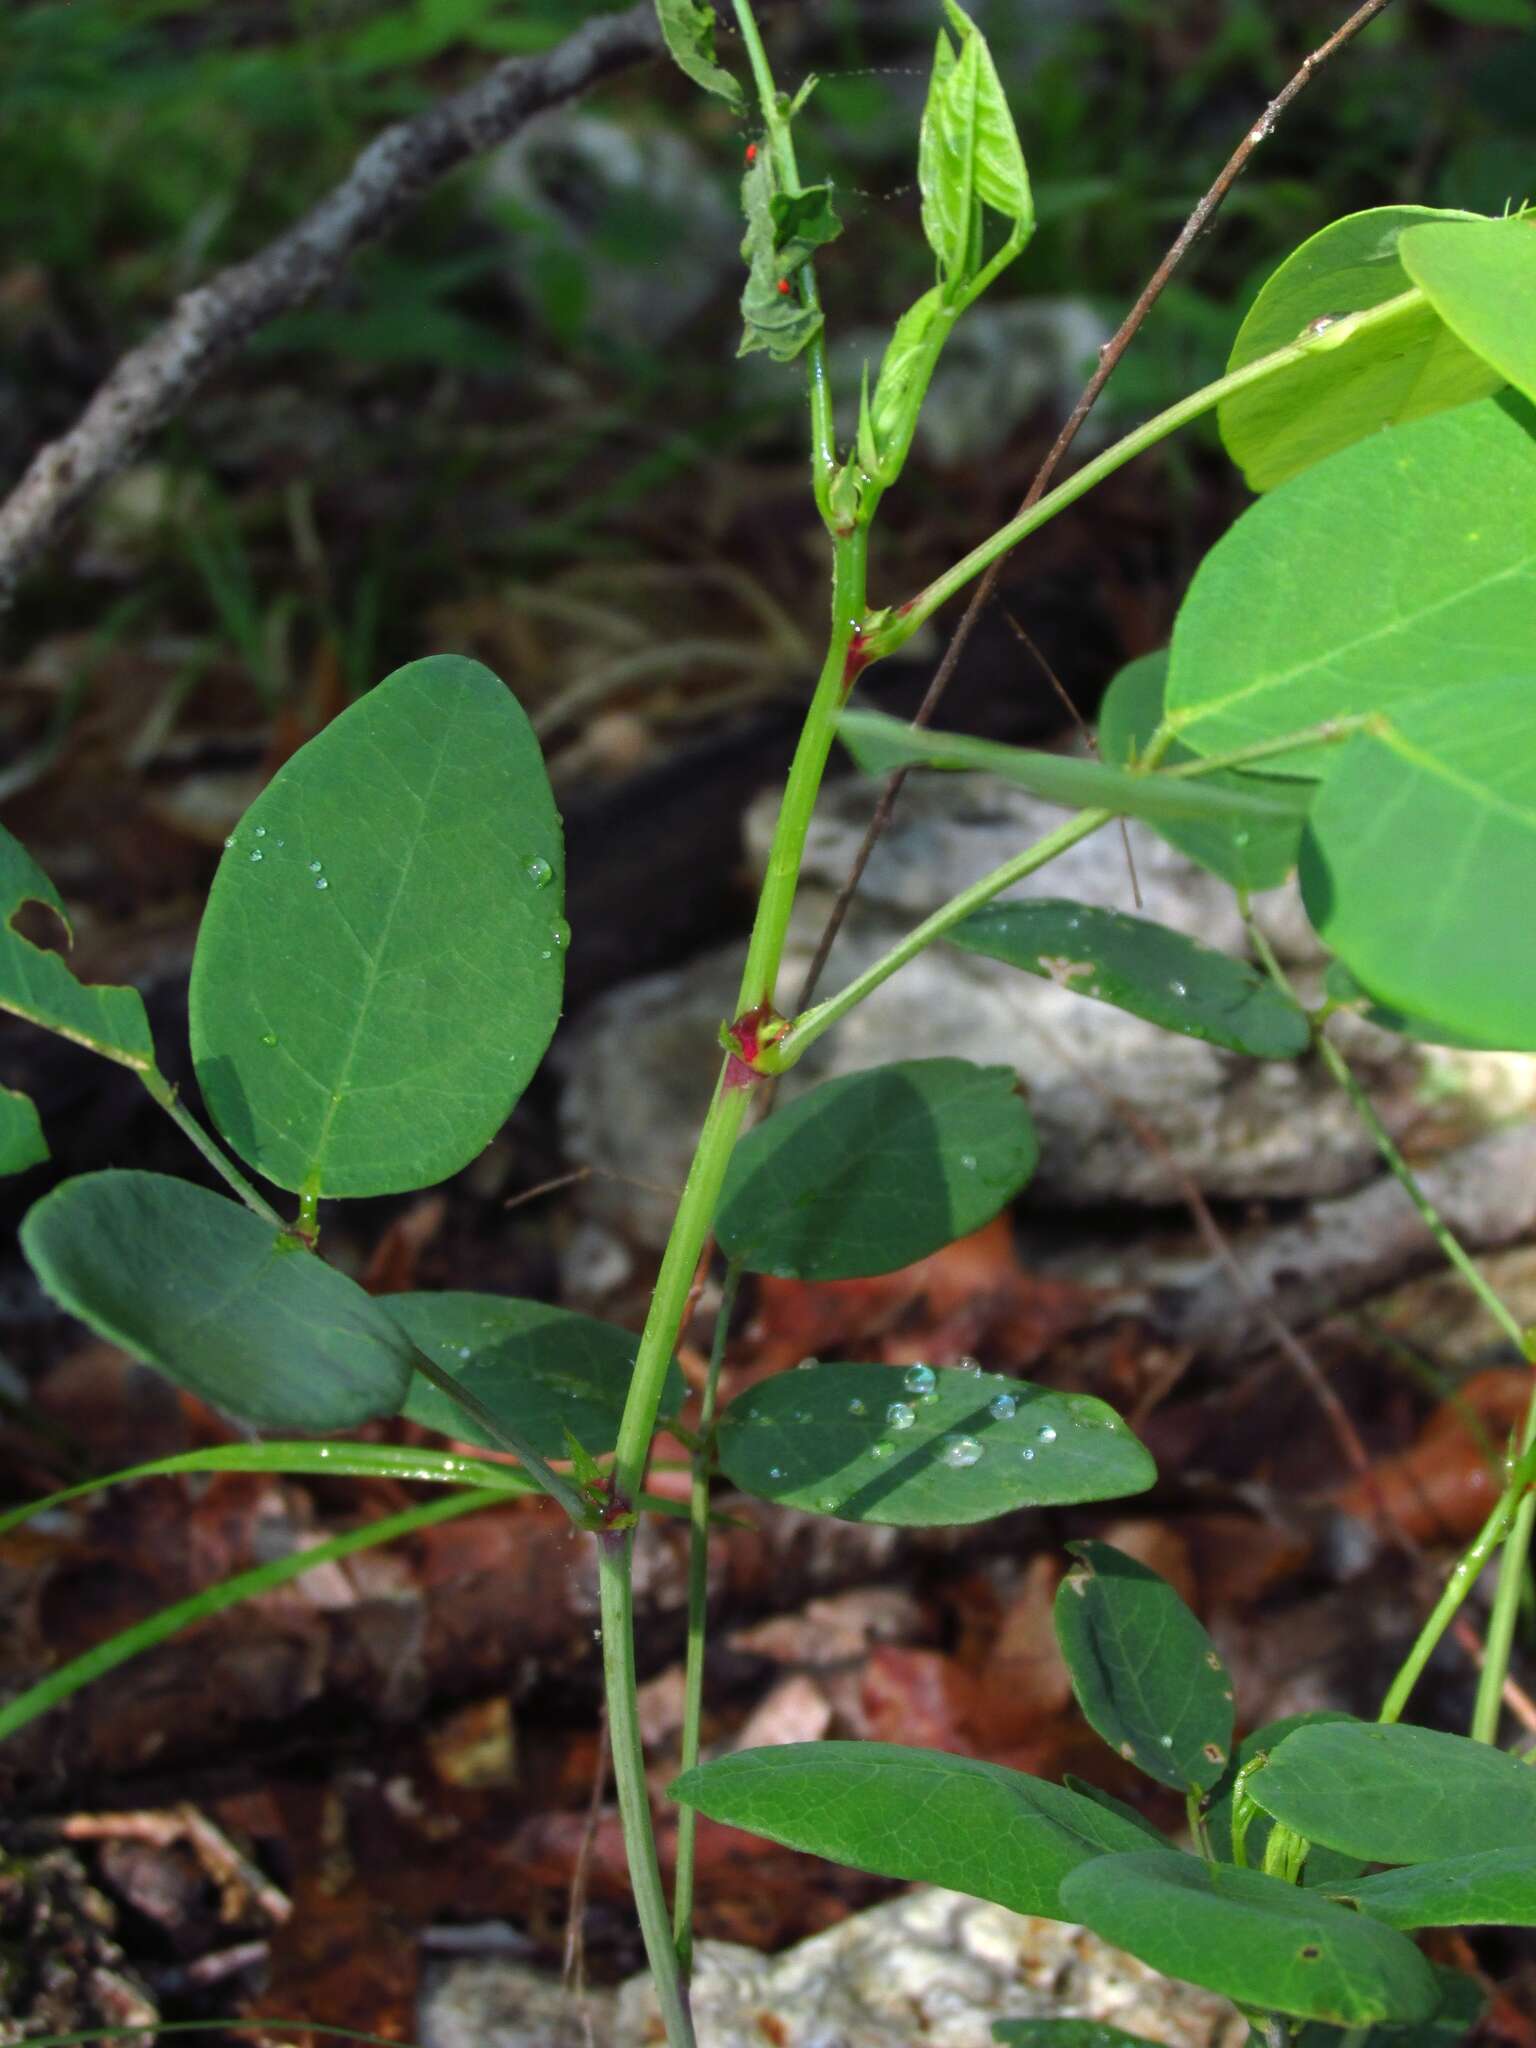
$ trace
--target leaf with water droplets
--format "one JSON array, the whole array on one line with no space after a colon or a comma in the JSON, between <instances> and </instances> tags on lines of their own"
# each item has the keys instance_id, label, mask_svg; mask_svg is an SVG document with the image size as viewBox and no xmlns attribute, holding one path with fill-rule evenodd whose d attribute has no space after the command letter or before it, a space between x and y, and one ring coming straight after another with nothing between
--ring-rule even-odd
<instances>
[{"instance_id":1,"label":"leaf with water droplets","mask_svg":"<svg viewBox=\"0 0 1536 2048\"><path fill-rule=\"evenodd\" d=\"M49 1152L34 1103L24 1094L0 1087L0 1175L17 1174L48 1159Z\"/></svg>"},{"instance_id":2,"label":"leaf with water droplets","mask_svg":"<svg viewBox=\"0 0 1536 2048\"><path fill-rule=\"evenodd\" d=\"M1022 1381L946 1368L933 1373L931 1385L906 1385L906 1376L876 1364L828 1363L759 1382L731 1403L720 1422L718 1443L722 1469L735 1484L761 1498L851 1521L900 1526L947 1526L986 1520L1013 1509L1107 1499L1145 1490L1155 1479L1153 1460L1112 1409L1090 1396L1062 1394Z\"/></svg>"},{"instance_id":3,"label":"leaf with water droplets","mask_svg":"<svg viewBox=\"0 0 1536 2048\"><path fill-rule=\"evenodd\" d=\"M566 1429L591 1453L613 1449L636 1355L636 1336L615 1325L533 1301L471 1292L420 1293L382 1297L380 1305L426 1354L444 1367L491 1412L546 1458L566 1458ZM501 1448L434 1385L415 1374L402 1413L409 1419L461 1441ZM660 1413L676 1415L687 1393L677 1365L669 1367Z\"/></svg>"},{"instance_id":4,"label":"leaf with water droplets","mask_svg":"<svg viewBox=\"0 0 1536 2048\"><path fill-rule=\"evenodd\" d=\"M1205 1629L1165 1579L1106 1543L1083 1541L1068 1546L1079 1561L1057 1591L1054 1610L1056 1633L1078 1702L1092 1727L1117 1753L1163 1784L1185 1792L1212 1788L1227 1770L1235 1713L1231 1680Z\"/></svg>"},{"instance_id":5,"label":"leaf with water droplets","mask_svg":"<svg viewBox=\"0 0 1536 2048\"><path fill-rule=\"evenodd\" d=\"M716 1230L723 1250L751 1270L810 1280L859 1277L894 1271L982 1227L1027 1183L1039 1153L1034 1128L1014 1071L951 1058L887 1064L823 1083L754 1130L737 1147L725 1185Z\"/></svg>"},{"instance_id":6,"label":"leaf with water droplets","mask_svg":"<svg viewBox=\"0 0 1536 2048\"><path fill-rule=\"evenodd\" d=\"M192 1047L204 1100L227 1141L278 1186L325 1196L382 1194L432 1184L469 1162L493 1136L532 1077L559 1017L564 960L552 937L561 912L562 835L537 742L515 699L485 666L458 656L437 656L404 666L342 714L283 767L245 815L221 861L199 936L191 981Z\"/></svg>"},{"instance_id":7,"label":"leaf with water droplets","mask_svg":"<svg viewBox=\"0 0 1536 2048\"><path fill-rule=\"evenodd\" d=\"M944 934L950 943L1052 981L1071 992L1103 1001L1169 1030L1257 1058L1294 1058L1309 1048L1310 1028L1306 1015L1259 970L1170 929L1124 913L1053 899L987 904Z\"/></svg>"},{"instance_id":8,"label":"leaf with water droplets","mask_svg":"<svg viewBox=\"0 0 1536 2048\"><path fill-rule=\"evenodd\" d=\"M1175 1851L1141 1850L1087 1861L1065 1877L1060 1888L1063 1912L1165 1974L1203 1986L1247 2006L1349 2026L1428 2019L1441 2001L1435 1974L1410 1940L1386 1925L1268 1874L1200 1861Z\"/></svg>"},{"instance_id":9,"label":"leaf with water droplets","mask_svg":"<svg viewBox=\"0 0 1536 2048\"><path fill-rule=\"evenodd\" d=\"M399 1409L411 1374L411 1345L400 1328L361 1287L239 1204L176 1178L131 1171L106 1171L70 1179L30 1209L20 1232L25 1255L48 1294L92 1329L216 1407L261 1427L319 1433L348 1428Z\"/></svg>"},{"instance_id":10,"label":"leaf with water droplets","mask_svg":"<svg viewBox=\"0 0 1536 2048\"><path fill-rule=\"evenodd\" d=\"M1119 1817L1050 1782L977 1759L875 1742L821 1741L738 1752L684 1773L670 1788L671 1797L715 1819L792 1847L883 1876L943 1885L1021 1912L1061 1917L1060 1885L1072 1871L1106 1853L1139 1847L1145 1838Z\"/></svg>"},{"instance_id":11,"label":"leaf with water droplets","mask_svg":"<svg viewBox=\"0 0 1536 2048\"><path fill-rule=\"evenodd\" d=\"M85 985L76 979L61 956L29 941L14 926L19 912L31 902L55 913L66 937L72 937L69 913L50 879L15 838L0 827L0 1008L79 1044L137 1072L146 1073L154 1068L154 1050L142 999L134 988Z\"/></svg>"}]
</instances>

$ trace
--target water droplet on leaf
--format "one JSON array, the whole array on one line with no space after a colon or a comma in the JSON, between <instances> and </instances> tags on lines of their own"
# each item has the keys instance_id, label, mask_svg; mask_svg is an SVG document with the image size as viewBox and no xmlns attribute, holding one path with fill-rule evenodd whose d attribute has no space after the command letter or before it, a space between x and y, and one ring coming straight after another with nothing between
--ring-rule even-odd
<instances>
[{"instance_id":1,"label":"water droplet on leaf","mask_svg":"<svg viewBox=\"0 0 1536 2048\"><path fill-rule=\"evenodd\" d=\"M965 1469L977 1463L983 1455L983 1447L976 1439L966 1436L946 1438L942 1454L943 1462L953 1469Z\"/></svg>"},{"instance_id":2,"label":"water droplet on leaf","mask_svg":"<svg viewBox=\"0 0 1536 2048\"><path fill-rule=\"evenodd\" d=\"M256 849L250 855L250 859L253 863L262 861L263 855L262 850Z\"/></svg>"},{"instance_id":3,"label":"water droplet on leaf","mask_svg":"<svg viewBox=\"0 0 1536 2048\"><path fill-rule=\"evenodd\" d=\"M1013 1394L1003 1393L995 1397L989 1404L989 1412L996 1421L1010 1421L1016 1414L1017 1402Z\"/></svg>"},{"instance_id":4,"label":"water droplet on leaf","mask_svg":"<svg viewBox=\"0 0 1536 2048\"><path fill-rule=\"evenodd\" d=\"M848 1403L848 1414L856 1416L864 1416L867 1411L865 1401L855 1396Z\"/></svg>"},{"instance_id":5,"label":"water droplet on leaf","mask_svg":"<svg viewBox=\"0 0 1536 2048\"><path fill-rule=\"evenodd\" d=\"M903 1402L893 1402L886 1409L886 1420L888 1427L894 1430L904 1430L910 1428L916 1420L914 1408Z\"/></svg>"},{"instance_id":6,"label":"water droplet on leaf","mask_svg":"<svg viewBox=\"0 0 1536 2048\"><path fill-rule=\"evenodd\" d=\"M322 868L322 863L317 859L309 862L309 871L318 874Z\"/></svg>"},{"instance_id":7,"label":"water droplet on leaf","mask_svg":"<svg viewBox=\"0 0 1536 2048\"><path fill-rule=\"evenodd\" d=\"M551 863L542 857L534 856L527 860L525 867L526 874L536 887L542 888L548 885L554 875Z\"/></svg>"},{"instance_id":8,"label":"water droplet on leaf","mask_svg":"<svg viewBox=\"0 0 1536 2048\"><path fill-rule=\"evenodd\" d=\"M1055 1428L1047 1423L1039 1427L1036 1433L1039 1442L1048 1444L1056 1440L1057 1432Z\"/></svg>"},{"instance_id":9,"label":"water droplet on leaf","mask_svg":"<svg viewBox=\"0 0 1536 2048\"><path fill-rule=\"evenodd\" d=\"M873 1459L882 1461L890 1458L894 1453L894 1447L890 1442L883 1440L874 1445L871 1449L870 1455Z\"/></svg>"},{"instance_id":10,"label":"water droplet on leaf","mask_svg":"<svg viewBox=\"0 0 1536 2048\"><path fill-rule=\"evenodd\" d=\"M317 890L326 890L329 885L327 879L322 876L316 881L315 886Z\"/></svg>"},{"instance_id":11,"label":"water droplet on leaf","mask_svg":"<svg viewBox=\"0 0 1536 2048\"><path fill-rule=\"evenodd\" d=\"M263 1033L261 1039L262 1044L270 1048L276 1047L279 1042L277 1035L272 1032Z\"/></svg>"},{"instance_id":12,"label":"water droplet on leaf","mask_svg":"<svg viewBox=\"0 0 1536 2048\"><path fill-rule=\"evenodd\" d=\"M920 1395L932 1392L936 1385L936 1375L932 1368L925 1364L919 1363L908 1368L904 1375L904 1385L910 1392Z\"/></svg>"}]
</instances>

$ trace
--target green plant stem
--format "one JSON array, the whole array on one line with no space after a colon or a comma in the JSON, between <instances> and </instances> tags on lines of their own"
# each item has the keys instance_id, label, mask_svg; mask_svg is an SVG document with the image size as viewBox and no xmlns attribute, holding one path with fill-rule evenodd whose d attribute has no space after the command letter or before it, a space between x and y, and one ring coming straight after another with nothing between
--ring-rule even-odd
<instances>
[{"instance_id":1,"label":"green plant stem","mask_svg":"<svg viewBox=\"0 0 1536 2048\"><path fill-rule=\"evenodd\" d=\"M1398 1721L1430 1657L1491 1557L1497 1553L1536 1480L1536 1446L1531 1447L1518 1459L1499 1498L1478 1534L1451 1572L1439 1599L1424 1623L1384 1699L1378 1717L1381 1722ZM1490 1641L1487 1661L1493 1657Z\"/></svg>"},{"instance_id":2,"label":"green plant stem","mask_svg":"<svg viewBox=\"0 0 1536 2048\"><path fill-rule=\"evenodd\" d=\"M639 1724L635 1657L632 1561L634 1530L601 1535L598 1550L602 1646L611 1749L619 1807L634 1900L669 2048L694 2048L695 2037L655 1845Z\"/></svg>"},{"instance_id":3,"label":"green plant stem","mask_svg":"<svg viewBox=\"0 0 1536 2048\"><path fill-rule=\"evenodd\" d=\"M713 1427L720 1375L742 1270L739 1260L730 1262L725 1273L699 1415L699 1446L692 1461L687 1639L680 1770L692 1769L699 1760L708 1597L709 1488L713 1455ZM692 1925L697 1809L686 1805L679 1811L673 1910L674 1940L682 1970L689 1973L692 1957Z\"/></svg>"},{"instance_id":4,"label":"green plant stem","mask_svg":"<svg viewBox=\"0 0 1536 2048\"><path fill-rule=\"evenodd\" d=\"M1218 406L1223 400L1294 367L1326 341L1329 346L1346 345L1372 326L1396 318L1425 295L1417 287L1367 311L1349 316L1347 333L1299 339L1196 391L1122 438L995 532L890 616L870 637L871 651L885 656L904 644L930 617L998 559L1132 459Z\"/></svg>"},{"instance_id":5,"label":"green plant stem","mask_svg":"<svg viewBox=\"0 0 1536 2048\"><path fill-rule=\"evenodd\" d=\"M1473 1739L1489 1743L1497 1742L1505 1682L1509 1670L1524 1581L1530 1558L1533 1530L1536 1526L1536 1496L1527 1490L1520 1502L1502 1549L1499 1579L1485 1637L1485 1657L1479 1680L1470 1732ZM1521 1447L1531 1443L1533 1412L1528 1411Z\"/></svg>"},{"instance_id":6,"label":"green plant stem","mask_svg":"<svg viewBox=\"0 0 1536 2048\"><path fill-rule=\"evenodd\" d=\"M801 189L792 131L785 104L776 87L750 0L734 0L735 12L756 88L779 189L793 192ZM833 401L822 330L818 329L805 350L811 425L814 493L818 509L829 530L835 527L829 495L837 464ZM795 278L802 304L814 313L821 310L814 263L802 264Z\"/></svg>"},{"instance_id":7,"label":"green plant stem","mask_svg":"<svg viewBox=\"0 0 1536 2048\"><path fill-rule=\"evenodd\" d=\"M456 1405L463 1415L502 1449L517 1457L536 1486L555 1501L578 1527L591 1530L595 1525L593 1510L576 1484L558 1471L518 1432L499 1419L450 1372L436 1363L423 1350L412 1347L411 1366Z\"/></svg>"},{"instance_id":8,"label":"green plant stem","mask_svg":"<svg viewBox=\"0 0 1536 2048\"><path fill-rule=\"evenodd\" d=\"M178 1092L154 1067L147 1070L135 1070L152 1099L168 1114L205 1160L254 1214L280 1231L290 1231L291 1225L273 1209L239 1171L181 1102Z\"/></svg>"}]
</instances>

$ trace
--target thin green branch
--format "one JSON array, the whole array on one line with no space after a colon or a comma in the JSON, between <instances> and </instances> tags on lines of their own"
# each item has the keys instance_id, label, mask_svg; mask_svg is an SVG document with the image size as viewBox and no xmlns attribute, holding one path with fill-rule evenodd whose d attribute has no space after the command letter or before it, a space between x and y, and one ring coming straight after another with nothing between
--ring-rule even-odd
<instances>
[{"instance_id":1,"label":"thin green branch","mask_svg":"<svg viewBox=\"0 0 1536 2048\"><path fill-rule=\"evenodd\" d=\"M135 1069L150 1096L170 1117L205 1160L254 1214L280 1231L288 1232L293 1226L267 1203L181 1102L178 1092L154 1067L147 1071Z\"/></svg>"},{"instance_id":2,"label":"thin green branch","mask_svg":"<svg viewBox=\"0 0 1536 2048\"><path fill-rule=\"evenodd\" d=\"M442 1393L497 1446L516 1456L535 1485L556 1502L579 1528L594 1528L594 1512L576 1484L553 1468L519 1431L507 1425L459 1380L420 1349L412 1347L411 1366Z\"/></svg>"}]
</instances>

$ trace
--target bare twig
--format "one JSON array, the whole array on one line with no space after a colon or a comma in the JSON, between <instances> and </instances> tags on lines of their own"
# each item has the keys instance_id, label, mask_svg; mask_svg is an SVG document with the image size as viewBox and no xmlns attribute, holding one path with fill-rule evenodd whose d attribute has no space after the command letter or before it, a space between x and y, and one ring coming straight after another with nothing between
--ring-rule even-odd
<instances>
[{"instance_id":1,"label":"bare twig","mask_svg":"<svg viewBox=\"0 0 1536 2048\"><path fill-rule=\"evenodd\" d=\"M1246 133L1184 225L1111 340L1101 349L1099 363L1020 502L1019 515L1038 503L1124 353L1190 247L1211 220L1259 145L1271 134L1279 118L1322 66L1386 9L1391 0L1365 0L1332 35L1311 53ZM888 778L847 878L833 906L793 1008L798 1011L808 1007L874 847L888 825L910 769L901 768ZM991 564L978 582L912 722L917 728L929 724L1010 556L1006 553Z\"/></svg>"},{"instance_id":2,"label":"bare twig","mask_svg":"<svg viewBox=\"0 0 1536 2048\"><path fill-rule=\"evenodd\" d=\"M458 166L507 139L535 115L578 96L605 77L658 54L662 46L652 0L642 0L624 14L595 17L542 56L504 61L475 83L379 134L359 155L340 183L269 247L180 297L168 321L118 362L71 429L39 452L0 508L0 610L9 605L21 576L92 494L130 461L148 437L181 409L200 385L260 327L308 300L338 276L355 251L388 231L432 184Z\"/></svg>"}]
</instances>

